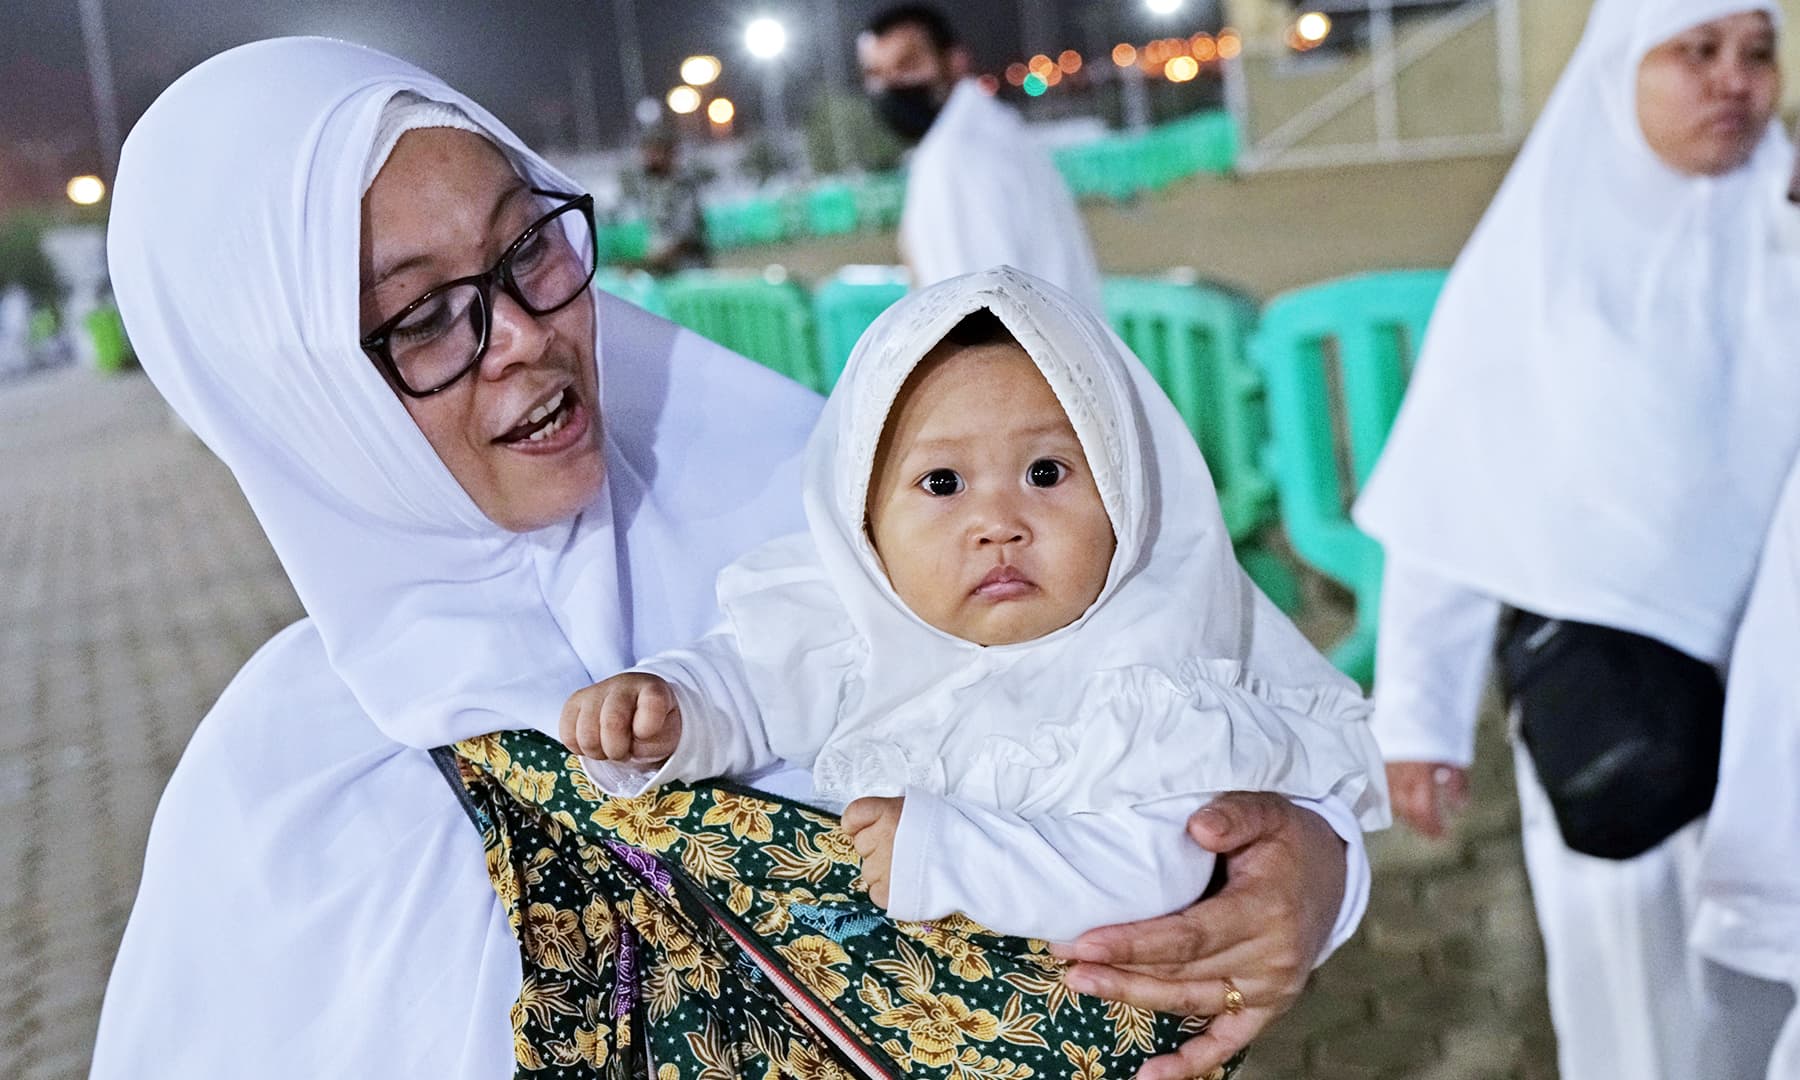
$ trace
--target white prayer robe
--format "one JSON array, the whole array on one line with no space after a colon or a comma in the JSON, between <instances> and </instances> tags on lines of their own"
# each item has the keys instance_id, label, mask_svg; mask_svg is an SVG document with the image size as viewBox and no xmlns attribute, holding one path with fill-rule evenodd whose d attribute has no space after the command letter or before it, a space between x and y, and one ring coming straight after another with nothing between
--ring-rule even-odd
<instances>
[{"instance_id":1,"label":"white prayer robe","mask_svg":"<svg viewBox=\"0 0 1800 1080\"><path fill-rule=\"evenodd\" d=\"M1701 846L1698 907L1692 933L1693 944L1703 955L1746 974L1800 989L1800 677L1800 471L1793 472L1775 520L1737 642L1728 683L1720 783ZM1790 1032L1785 1041L1786 1062L1771 1063L1770 1080L1800 1076L1799 1035Z\"/></svg>"},{"instance_id":2,"label":"white prayer robe","mask_svg":"<svg viewBox=\"0 0 1800 1080\"><path fill-rule=\"evenodd\" d=\"M901 252L918 289L965 274L1002 265L1011 265L1060 287L1094 310L1102 310L1101 278L1093 248L1074 199L1045 149L1032 137L1017 114L965 78L955 89L909 161L906 196L900 228Z\"/></svg>"}]
</instances>

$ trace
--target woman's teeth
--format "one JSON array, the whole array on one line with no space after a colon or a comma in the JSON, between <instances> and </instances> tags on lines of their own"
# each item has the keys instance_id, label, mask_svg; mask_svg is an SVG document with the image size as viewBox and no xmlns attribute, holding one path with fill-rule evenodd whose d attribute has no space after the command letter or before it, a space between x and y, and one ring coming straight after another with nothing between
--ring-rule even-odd
<instances>
[{"instance_id":1,"label":"woman's teeth","mask_svg":"<svg viewBox=\"0 0 1800 1080\"><path fill-rule=\"evenodd\" d=\"M559 408L563 401L567 391L560 391L552 398L531 411L525 419L525 423L537 423L541 421Z\"/></svg>"},{"instance_id":2,"label":"woman's teeth","mask_svg":"<svg viewBox=\"0 0 1800 1080\"><path fill-rule=\"evenodd\" d=\"M550 423L534 431L527 437L527 441L541 441L558 432L568 423L569 413L564 413L556 416Z\"/></svg>"}]
</instances>

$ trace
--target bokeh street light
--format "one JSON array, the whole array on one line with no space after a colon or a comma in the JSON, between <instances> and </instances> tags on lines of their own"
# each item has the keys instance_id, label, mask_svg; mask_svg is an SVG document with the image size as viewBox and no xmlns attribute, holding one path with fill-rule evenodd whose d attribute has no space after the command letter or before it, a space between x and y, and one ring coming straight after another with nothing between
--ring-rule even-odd
<instances>
[{"instance_id":1,"label":"bokeh street light","mask_svg":"<svg viewBox=\"0 0 1800 1080\"><path fill-rule=\"evenodd\" d=\"M1331 31L1332 22L1329 16L1323 12L1313 11L1302 14L1296 21L1294 29L1296 35L1301 41L1311 45L1316 45L1324 41Z\"/></svg>"},{"instance_id":2,"label":"bokeh street light","mask_svg":"<svg viewBox=\"0 0 1800 1080\"><path fill-rule=\"evenodd\" d=\"M680 85L669 91L666 102L670 110L679 115L688 115L699 109L702 99L700 92L692 86Z\"/></svg>"},{"instance_id":3,"label":"bokeh street light","mask_svg":"<svg viewBox=\"0 0 1800 1080\"><path fill-rule=\"evenodd\" d=\"M74 177L67 182L66 194L70 201L78 205L85 206L95 205L105 197L106 186L103 180L95 175L88 174Z\"/></svg>"},{"instance_id":4,"label":"bokeh street light","mask_svg":"<svg viewBox=\"0 0 1800 1080\"><path fill-rule=\"evenodd\" d=\"M680 65L679 72L684 83L697 87L709 85L717 79L722 71L722 64L718 58L710 55L696 55L687 57Z\"/></svg>"},{"instance_id":5,"label":"bokeh street light","mask_svg":"<svg viewBox=\"0 0 1800 1080\"><path fill-rule=\"evenodd\" d=\"M1183 7L1185 0L1145 0L1145 6L1153 15L1164 16L1173 15Z\"/></svg>"},{"instance_id":6,"label":"bokeh street light","mask_svg":"<svg viewBox=\"0 0 1800 1080\"><path fill-rule=\"evenodd\" d=\"M715 99L709 103L706 110L708 118L713 124L722 126L730 123L735 115L735 105L727 98L721 97Z\"/></svg>"},{"instance_id":7,"label":"bokeh street light","mask_svg":"<svg viewBox=\"0 0 1800 1080\"><path fill-rule=\"evenodd\" d=\"M787 48L788 36L785 26L774 17L760 16L751 20L745 28L744 43L746 50L765 66L764 79L763 123L769 131L784 132L787 126L783 96L783 71L778 61Z\"/></svg>"},{"instance_id":8,"label":"bokeh street light","mask_svg":"<svg viewBox=\"0 0 1800 1080\"><path fill-rule=\"evenodd\" d=\"M744 40L747 51L756 59L766 61L775 59L785 51L787 43L787 32L783 24L772 17L763 16L753 19L746 27Z\"/></svg>"}]
</instances>

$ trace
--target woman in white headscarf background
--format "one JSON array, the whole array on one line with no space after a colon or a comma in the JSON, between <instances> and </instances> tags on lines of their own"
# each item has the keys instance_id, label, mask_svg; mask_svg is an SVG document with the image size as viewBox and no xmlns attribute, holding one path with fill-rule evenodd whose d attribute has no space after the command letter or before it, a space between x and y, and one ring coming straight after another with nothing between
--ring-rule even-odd
<instances>
[{"instance_id":1,"label":"woman in white headscarf background","mask_svg":"<svg viewBox=\"0 0 1800 1080\"><path fill-rule=\"evenodd\" d=\"M799 525L797 454L818 407L813 397L721 349L604 295L543 284L546 250L591 267L591 224L577 191L476 104L403 61L341 42L288 38L234 49L201 65L160 96L126 142L108 245L119 303L147 371L184 419L233 470L309 613L249 662L198 730L157 812L137 903L110 984L93 1067L96 1077L393 1075L489 1077L510 1074L515 1057L509 1010L521 992L520 950L487 875L479 838L427 750L507 726L552 730L566 695L643 654L691 639L714 619L712 576L736 552ZM1191 829L1235 860L1229 887L1164 928L1155 950L1130 926L1114 935L1127 967L1099 969L1122 996L1140 995L1148 967L1168 986L1216 947L1240 947L1278 967L1289 953L1309 962L1326 944L1345 891L1344 844L1318 816L1277 800L1239 795ZM471 333L470 363L409 363L405 342L440 338L444 326ZM1351 924L1362 903L1360 835L1348 824ZM1298 994L1298 978L1244 1017L1259 1028ZM1291 903L1295 918L1265 926L1255 917L1272 891Z\"/></svg>"},{"instance_id":2,"label":"woman in white headscarf background","mask_svg":"<svg viewBox=\"0 0 1800 1080\"><path fill-rule=\"evenodd\" d=\"M1495 648L1525 748L1516 754L1526 859L1547 954L1550 999L1564 1078L1743 1076L1761 1071L1773 995L1693 963L1684 949L1700 824L1712 787L1706 750L1676 753L1618 799L1594 783L1649 740L1652 720L1715 747L1723 667L1781 479L1800 440L1800 367L1779 341L1800 300L1771 243L1772 213L1792 162L1786 141L1771 123L1781 84L1774 51L1780 13L1773 3L1742 0L1600 0L1576 53L1509 176L1450 277L1393 434L1355 513L1387 553L1376 676L1376 720L1398 818L1433 836L1465 794L1478 704ZM1697 800L1658 805L1658 796L1684 788ZM1554 812L1540 772L1561 792ZM1635 831L1659 812L1659 829Z\"/></svg>"}]
</instances>

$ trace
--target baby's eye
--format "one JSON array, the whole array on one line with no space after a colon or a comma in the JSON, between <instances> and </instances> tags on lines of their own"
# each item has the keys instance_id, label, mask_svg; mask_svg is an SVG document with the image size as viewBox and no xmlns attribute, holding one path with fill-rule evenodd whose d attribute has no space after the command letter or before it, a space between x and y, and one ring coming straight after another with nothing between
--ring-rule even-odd
<instances>
[{"instance_id":1,"label":"baby's eye","mask_svg":"<svg viewBox=\"0 0 1800 1080\"><path fill-rule=\"evenodd\" d=\"M1028 483L1032 486L1042 488L1053 487L1067 475L1067 468L1059 462L1049 459L1039 459L1028 466L1027 477Z\"/></svg>"},{"instance_id":2,"label":"baby's eye","mask_svg":"<svg viewBox=\"0 0 1800 1080\"><path fill-rule=\"evenodd\" d=\"M935 497L946 497L960 493L964 486L963 479L952 469L934 469L923 476L918 485L929 494Z\"/></svg>"}]
</instances>

